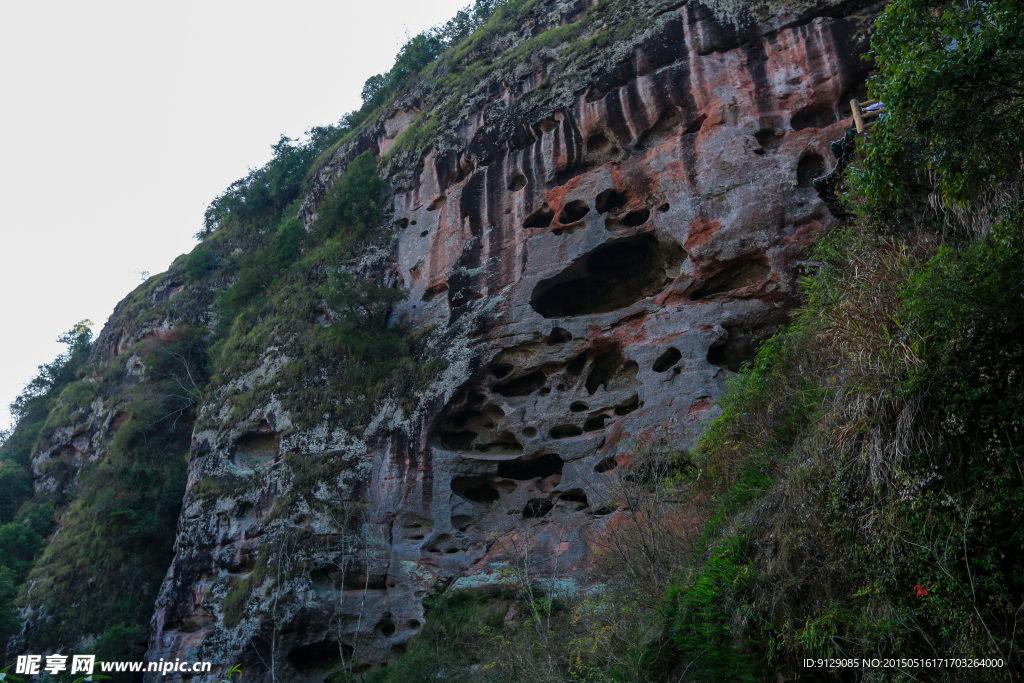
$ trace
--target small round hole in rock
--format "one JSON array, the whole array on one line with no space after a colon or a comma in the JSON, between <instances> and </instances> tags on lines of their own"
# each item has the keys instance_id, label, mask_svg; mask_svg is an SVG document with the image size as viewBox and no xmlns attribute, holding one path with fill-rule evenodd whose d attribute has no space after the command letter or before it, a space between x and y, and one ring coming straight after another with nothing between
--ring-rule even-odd
<instances>
[{"instance_id":1,"label":"small round hole in rock","mask_svg":"<svg viewBox=\"0 0 1024 683\"><path fill-rule=\"evenodd\" d=\"M660 355L653 365L652 370L659 373L664 372L670 369L681 359L682 355L680 351L673 347L671 347Z\"/></svg>"},{"instance_id":2,"label":"small round hole in rock","mask_svg":"<svg viewBox=\"0 0 1024 683\"><path fill-rule=\"evenodd\" d=\"M549 437L556 439L560 439L573 437L581 435L583 431L579 426L566 424L564 425L558 425L549 429Z\"/></svg>"},{"instance_id":3,"label":"small round hole in rock","mask_svg":"<svg viewBox=\"0 0 1024 683\"><path fill-rule=\"evenodd\" d=\"M425 230L420 233L420 237L425 237L428 235L429 231L430 230Z\"/></svg>"},{"instance_id":4,"label":"small round hole in rock","mask_svg":"<svg viewBox=\"0 0 1024 683\"><path fill-rule=\"evenodd\" d=\"M564 501L574 503L582 507L587 507L589 504L585 491L580 488L576 489L573 489L560 495L559 498Z\"/></svg>"},{"instance_id":5,"label":"small round hole in rock","mask_svg":"<svg viewBox=\"0 0 1024 683\"><path fill-rule=\"evenodd\" d=\"M594 468L595 472L602 473L611 471L617 468L618 464L615 458L611 456L608 456L600 461Z\"/></svg>"},{"instance_id":6,"label":"small round hole in rock","mask_svg":"<svg viewBox=\"0 0 1024 683\"><path fill-rule=\"evenodd\" d=\"M531 499L525 506L522 513L524 518L536 518L545 516L554 507L551 501L543 499Z\"/></svg>"},{"instance_id":7,"label":"small round hole in rock","mask_svg":"<svg viewBox=\"0 0 1024 683\"><path fill-rule=\"evenodd\" d=\"M421 626L421 621L414 619L412 619L407 622L407 627L414 629L419 629Z\"/></svg>"},{"instance_id":8,"label":"small round hole in rock","mask_svg":"<svg viewBox=\"0 0 1024 683\"><path fill-rule=\"evenodd\" d=\"M587 138L586 145L587 152L590 153L601 152L607 150L612 144L610 140L602 133L595 133Z\"/></svg>"},{"instance_id":9,"label":"small round hole in rock","mask_svg":"<svg viewBox=\"0 0 1024 683\"><path fill-rule=\"evenodd\" d=\"M536 428L531 426L532 427L527 427L522 430L523 435L528 438L532 438L536 436L538 432Z\"/></svg>"},{"instance_id":10,"label":"small round hole in rock","mask_svg":"<svg viewBox=\"0 0 1024 683\"><path fill-rule=\"evenodd\" d=\"M596 208L599 213L605 213L609 211L618 212L626 203L626 197L621 193L614 189L606 189L597 195L596 200Z\"/></svg>"},{"instance_id":11,"label":"small round hole in rock","mask_svg":"<svg viewBox=\"0 0 1024 683\"><path fill-rule=\"evenodd\" d=\"M409 224L409 219L403 217L396 221L396 225L399 229L403 229L403 230L407 228Z\"/></svg>"},{"instance_id":12,"label":"small round hole in rock","mask_svg":"<svg viewBox=\"0 0 1024 683\"><path fill-rule=\"evenodd\" d=\"M575 357L566 368L566 371L573 376L579 376L585 367L587 360L586 352L582 352Z\"/></svg>"},{"instance_id":13,"label":"small round hole in rock","mask_svg":"<svg viewBox=\"0 0 1024 683\"><path fill-rule=\"evenodd\" d=\"M499 379L503 378L508 375L513 368L513 366L508 364L500 364L492 368L491 372L493 376Z\"/></svg>"},{"instance_id":14,"label":"small round hole in rock","mask_svg":"<svg viewBox=\"0 0 1024 683\"><path fill-rule=\"evenodd\" d=\"M589 205L585 202L581 200L574 200L566 204L559 218L559 222L564 225L576 222L584 218L590 211Z\"/></svg>"},{"instance_id":15,"label":"small round hole in rock","mask_svg":"<svg viewBox=\"0 0 1024 683\"><path fill-rule=\"evenodd\" d=\"M573 412L583 412L589 409L587 405L581 401L574 401L570 406L570 410Z\"/></svg>"},{"instance_id":16,"label":"small round hole in rock","mask_svg":"<svg viewBox=\"0 0 1024 683\"><path fill-rule=\"evenodd\" d=\"M524 228L546 228L550 226L554 218L554 212L545 202L542 207L532 214L524 222Z\"/></svg>"},{"instance_id":17,"label":"small round hole in rock","mask_svg":"<svg viewBox=\"0 0 1024 683\"><path fill-rule=\"evenodd\" d=\"M650 217L650 210L645 209L628 212L621 220L623 224L629 227L636 227L642 225L648 221Z\"/></svg>"},{"instance_id":18,"label":"small round hole in rock","mask_svg":"<svg viewBox=\"0 0 1024 683\"><path fill-rule=\"evenodd\" d=\"M820 154L814 153L809 153L800 158L797 168L797 184L799 188L811 188L813 179L825 175L825 163L823 158Z\"/></svg>"},{"instance_id":19,"label":"small round hole in rock","mask_svg":"<svg viewBox=\"0 0 1024 683\"><path fill-rule=\"evenodd\" d=\"M522 189L526 186L527 182L526 177L522 174L517 174L510 182L508 186L508 190L514 192Z\"/></svg>"},{"instance_id":20,"label":"small round hole in rock","mask_svg":"<svg viewBox=\"0 0 1024 683\"><path fill-rule=\"evenodd\" d=\"M657 207L657 210L662 213L668 212L670 209L670 204L666 202L662 204Z\"/></svg>"},{"instance_id":21,"label":"small round hole in rock","mask_svg":"<svg viewBox=\"0 0 1024 683\"><path fill-rule=\"evenodd\" d=\"M567 330L556 327L552 329L546 344L551 345L555 345L565 343L572 340L572 335Z\"/></svg>"}]
</instances>

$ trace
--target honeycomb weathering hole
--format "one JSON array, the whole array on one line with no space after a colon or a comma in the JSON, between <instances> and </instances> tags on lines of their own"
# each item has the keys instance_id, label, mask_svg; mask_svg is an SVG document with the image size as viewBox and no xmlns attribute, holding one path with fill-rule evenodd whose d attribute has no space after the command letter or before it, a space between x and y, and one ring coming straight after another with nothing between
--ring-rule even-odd
<instances>
[{"instance_id":1,"label":"honeycomb weathering hole","mask_svg":"<svg viewBox=\"0 0 1024 683\"><path fill-rule=\"evenodd\" d=\"M777 327L772 325L750 329L734 328L729 329L729 334L726 340L710 347L707 354L707 360L712 365L735 372L739 372L744 363L754 360L758 348L764 341L775 333Z\"/></svg>"},{"instance_id":2,"label":"honeycomb weathering hole","mask_svg":"<svg viewBox=\"0 0 1024 683\"><path fill-rule=\"evenodd\" d=\"M343 654L346 658L352 654L352 647L332 639L325 640L292 649L287 656L288 661L297 669L302 672L318 671L335 668L343 661Z\"/></svg>"},{"instance_id":3,"label":"honeycomb weathering hole","mask_svg":"<svg viewBox=\"0 0 1024 683\"><path fill-rule=\"evenodd\" d=\"M692 301L713 295L742 288L765 280L771 274L771 265L761 261L746 261L735 263L725 268L710 278L696 291L691 296Z\"/></svg>"},{"instance_id":4,"label":"honeycomb weathering hole","mask_svg":"<svg viewBox=\"0 0 1024 683\"><path fill-rule=\"evenodd\" d=\"M783 141L783 136L781 132L774 129L762 129L754 135L761 149L759 153L772 152L776 151L781 145Z\"/></svg>"},{"instance_id":5,"label":"honeycomb weathering hole","mask_svg":"<svg viewBox=\"0 0 1024 683\"><path fill-rule=\"evenodd\" d=\"M803 109L792 116L791 121L791 126L794 131L798 131L807 128L823 128L835 123L838 119L836 112L830 107L813 108Z\"/></svg>"},{"instance_id":6,"label":"honeycomb weathering hole","mask_svg":"<svg viewBox=\"0 0 1024 683\"><path fill-rule=\"evenodd\" d=\"M548 514L553 507L553 503L549 500L545 499L536 498L528 501L522 512L524 518L535 518L542 517Z\"/></svg>"},{"instance_id":7,"label":"honeycomb weathering hole","mask_svg":"<svg viewBox=\"0 0 1024 683\"><path fill-rule=\"evenodd\" d=\"M607 390L620 390L634 387L639 384L636 378L640 367L637 362L627 359L617 349L599 356L595 359L590 372L586 378L585 385L589 395L594 395L599 388L603 387Z\"/></svg>"},{"instance_id":8,"label":"honeycomb weathering hole","mask_svg":"<svg viewBox=\"0 0 1024 683\"><path fill-rule=\"evenodd\" d=\"M542 207L528 217L524 223L524 228L546 228L550 226L554 218L554 211L549 208L545 203Z\"/></svg>"},{"instance_id":9,"label":"honeycomb weathering hole","mask_svg":"<svg viewBox=\"0 0 1024 683\"><path fill-rule=\"evenodd\" d=\"M489 481L481 477L466 476L453 479L451 486L453 493L469 501L489 505L500 499L500 491Z\"/></svg>"},{"instance_id":10,"label":"honeycomb weathering hole","mask_svg":"<svg viewBox=\"0 0 1024 683\"><path fill-rule=\"evenodd\" d=\"M525 175L521 174L517 174L510 182L508 186L508 190L514 192L520 190L526 186L527 182Z\"/></svg>"},{"instance_id":11,"label":"honeycomb weathering hole","mask_svg":"<svg viewBox=\"0 0 1024 683\"><path fill-rule=\"evenodd\" d=\"M676 270L686 254L677 244L661 242L650 233L628 238L610 241L578 259L557 276L539 282L533 293L531 306L545 318L556 318L609 312L625 308L641 300L661 292L671 280L668 271Z\"/></svg>"},{"instance_id":12,"label":"honeycomb weathering hole","mask_svg":"<svg viewBox=\"0 0 1024 683\"><path fill-rule=\"evenodd\" d=\"M549 431L549 436L554 439L561 439L575 437L583 434L583 430L579 426L568 424L553 426Z\"/></svg>"},{"instance_id":13,"label":"honeycomb weathering hole","mask_svg":"<svg viewBox=\"0 0 1024 683\"><path fill-rule=\"evenodd\" d=\"M823 158L820 154L814 153L809 153L800 158L797 168L797 183L799 188L811 188L813 179L825 175L825 163Z\"/></svg>"},{"instance_id":14,"label":"honeycomb weathering hole","mask_svg":"<svg viewBox=\"0 0 1024 683\"><path fill-rule=\"evenodd\" d=\"M596 206L598 213L605 213L609 211L618 212L626 203L626 197L621 193L614 189L606 189L597 195L596 200Z\"/></svg>"},{"instance_id":15,"label":"honeycomb weathering hole","mask_svg":"<svg viewBox=\"0 0 1024 683\"><path fill-rule=\"evenodd\" d=\"M512 397L527 396L543 386L546 381L546 376L540 369L527 374L510 380L494 387L494 391L499 394L506 397Z\"/></svg>"},{"instance_id":16,"label":"honeycomb weathering hole","mask_svg":"<svg viewBox=\"0 0 1024 683\"><path fill-rule=\"evenodd\" d=\"M538 478L545 478L557 474L561 475L563 468L563 461L558 454L547 454L539 457L527 460L519 458L512 460L499 462L498 472L499 476L515 480L526 481Z\"/></svg>"},{"instance_id":17,"label":"honeycomb weathering hole","mask_svg":"<svg viewBox=\"0 0 1024 683\"><path fill-rule=\"evenodd\" d=\"M549 336L547 342L548 345L556 345L565 343L572 340L572 335L565 329L554 327Z\"/></svg>"},{"instance_id":18,"label":"honeycomb weathering hole","mask_svg":"<svg viewBox=\"0 0 1024 683\"><path fill-rule=\"evenodd\" d=\"M650 210L646 209L642 209L629 212L622 219L623 224L628 227L636 227L646 223L650 216Z\"/></svg>"},{"instance_id":19,"label":"honeycomb weathering hole","mask_svg":"<svg viewBox=\"0 0 1024 683\"><path fill-rule=\"evenodd\" d=\"M575 200L566 204L562 212L559 217L559 223L565 225L581 220L590 212L590 208L588 204L581 200Z\"/></svg>"},{"instance_id":20,"label":"honeycomb weathering hole","mask_svg":"<svg viewBox=\"0 0 1024 683\"><path fill-rule=\"evenodd\" d=\"M653 365L652 370L659 373L664 372L670 369L682 358L682 354L678 349L671 347L660 355Z\"/></svg>"},{"instance_id":21,"label":"honeycomb weathering hole","mask_svg":"<svg viewBox=\"0 0 1024 683\"><path fill-rule=\"evenodd\" d=\"M567 491L559 496L560 499L564 501L574 503L581 507L579 509L585 508L589 505L585 490L581 488L578 488Z\"/></svg>"},{"instance_id":22,"label":"honeycomb weathering hole","mask_svg":"<svg viewBox=\"0 0 1024 683\"><path fill-rule=\"evenodd\" d=\"M240 437L236 443L236 457L243 461L253 461L259 464L267 463L276 457L279 447L279 441L276 433L250 432Z\"/></svg>"}]
</instances>

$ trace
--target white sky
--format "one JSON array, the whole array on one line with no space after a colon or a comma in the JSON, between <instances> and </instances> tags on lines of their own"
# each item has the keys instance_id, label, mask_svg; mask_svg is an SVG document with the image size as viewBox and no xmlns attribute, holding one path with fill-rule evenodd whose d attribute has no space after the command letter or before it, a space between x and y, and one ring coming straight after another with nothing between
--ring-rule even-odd
<instances>
[{"instance_id":1,"label":"white sky","mask_svg":"<svg viewBox=\"0 0 1024 683\"><path fill-rule=\"evenodd\" d=\"M330 124L361 104L359 94L366 77L387 70L405 37L446 20L471 0L295 0L273 3L257 0L181 0L158 2L95 0L0 0L0 130L4 136L0 163L0 429L11 424L7 406L37 370L65 348L54 339L82 318L92 319L97 333L118 302L140 283L139 271L162 272L178 254L190 251L208 202L236 179L270 159L270 147L283 133L297 139L310 126Z\"/></svg>"}]
</instances>

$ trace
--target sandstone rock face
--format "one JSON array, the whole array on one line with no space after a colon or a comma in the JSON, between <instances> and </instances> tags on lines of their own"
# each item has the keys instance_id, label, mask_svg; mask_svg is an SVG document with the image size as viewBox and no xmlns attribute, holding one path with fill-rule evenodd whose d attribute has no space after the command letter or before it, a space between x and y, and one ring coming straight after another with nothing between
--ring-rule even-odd
<instances>
[{"instance_id":1,"label":"sandstone rock face","mask_svg":"<svg viewBox=\"0 0 1024 683\"><path fill-rule=\"evenodd\" d=\"M391 662L425 621L422 601L437 585L476 586L499 580L508 557L497 537L511 530L527 538L537 557L559 559L536 567L541 577L585 584L588 540L616 518L613 478L637 445L649 441L692 447L730 376L785 319L795 300L802 251L832 222L809 182L829 165L828 142L843 134L842 104L864 80L862 15L856 7L838 7L829 16L787 15L736 30L695 2L661 13L647 38L564 106L508 132L472 111L457 121L462 148L429 151L419 164L393 174L396 241L384 267L411 292L399 315L405 322L457 331L448 383L418 419L398 424L382 415L363 436L297 422L273 401L238 420L223 412L223 396L203 408L214 426L194 434L189 484L173 563L157 604L148 659L240 662L249 680L320 680L345 657L364 670ZM332 478L306 478L317 499L338 503L330 514L302 505L282 506L289 488L303 485L284 452L332 464ZM412 108L394 111L367 144L386 154L416 117ZM528 90L545 86L543 69L513 87L494 89L493 99L510 106ZM227 471L254 482L242 492L219 496L209 482ZM250 384L272 376L282 359L269 351L263 368L237 381Z\"/></svg>"}]
</instances>

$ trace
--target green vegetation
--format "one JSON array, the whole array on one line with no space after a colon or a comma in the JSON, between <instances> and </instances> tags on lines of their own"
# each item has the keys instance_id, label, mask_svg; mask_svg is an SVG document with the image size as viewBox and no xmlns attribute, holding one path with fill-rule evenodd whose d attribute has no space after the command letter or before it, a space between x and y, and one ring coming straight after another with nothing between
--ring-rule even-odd
<instances>
[{"instance_id":1,"label":"green vegetation","mask_svg":"<svg viewBox=\"0 0 1024 683\"><path fill-rule=\"evenodd\" d=\"M212 249L204 246L200 246L193 250L188 256L186 262L186 273L192 278L197 280L203 278L207 273L215 268L217 260L215 254Z\"/></svg>"},{"instance_id":2,"label":"green vegetation","mask_svg":"<svg viewBox=\"0 0 1024 683\"><path fill-rule=\"evenodd\" d=\"M399 50L393 66L388 72L371 76L364 84L361 94L363 102L362 107L343 116L339 124L343 134L334 144L323 151L312 166L317 169L355 131L364 126L381 108L414 82L416 76L428 72L428 67L435 64L440 56L453 47L480 33L479 28L487 26L490 18L511 0L474 0L473 4L458 11L454 17L443 24L435 26L409 39Z\"/></svg>"},{"instance_id":3,"label":"green vegetation","mask_svg":"<svg viewBox=\"0 0 1024 683\"><path fill-rule=\"evenodd\" d=\"M331 238L342 234L345 243L356 240L384 219L387 193L387 184L378 173L375 160L371 152L366 151L355 158L348 166L344 175L326 194L318 210L319 215L317 229L324 237Z\"/></svg>"},{"instance_id":4,"label":"green vegetation","mask_svg":"<svg viewBox=\"0 0 1024 683\"><path fill-rule=\"evenodd\" d=\"M172 546L184 488L185 470L192 423L206 372L205 332L185 325L162 338L145 341L134 349L146 367L147 383L127 387L118 373L111 374L101 390L117 408L119 425L102 460L82 465L77 482L88 495L77 496L61 513L61 532L48 543L29 574L28 600L53 612L36 625L35 642L55 646L79 635L119 628L147 632L155 595L173 553ZM123 645L123 639L111 636L111 647Z\"/></svg>"},{"instance_id":5,"label":"green vegetation","mask_svg":"<svg viewBox=\"0 0 1024 683\"><path fill-rule=\"evenodd\" d=\"M364 109L372 110L385 102L403 87L425 67L433 62L448 48L459 43L485 24L504 0L474 0L474 4L463 9L445 23L418 34L405 43L399 51L392 69L385 73L370 77L364 85L362 92Z\"/></svg>"},{"instance_id":6,"label":"green vegetation","mask_svg":"<svg viewBox=\"0 0 1024 683\"><path fill-rule=\"evenodd\" d=\"M20 630L21 624L15 605L16 589L16 584L13 571L6 567L0 567L0 641L5 643ZM6 664L4 653L0 653L0 664Z\"/></svg>"},{"instance_id":7,"label":"green vegetation","mask_svg":"<svg viewBox=\"0 0 1024 683\"><path fill-rule=\"evenodd\" d=\"M408 651L400 659L396 666L370 674L364 678L365 683L390 683L410 681L452 681L473 680L466 676L469 667L487 664L487 659L479 655L487 650L502 631L511 593L498 591L467 591L439 594L425 600L427 614L425 627L410 644ZM438 656L437 645L442 648L443 656ZM335 683L345 682L344 676Z\"/></svg>"},{"instance_id":8,"label":"green vegetation","mask_svg":"<svg viewBox=\"0 0 1024 683\"><path fill-rule=\"evenodd\" d=\"M202 382L205 362L203 332L185 327L159 340L147 341L134 349L146 366L151 382L141 389L124 387L124 371L113 368L100 375L87 363L92 344L87 321L60 338L70 349L44 367L12 406L21 419L1 449L0 484L4 485L5 523L0 528L0 628L5 628L15 599L15 586L34 604L52 612L33 635L40 646L56 646L91 630L120 622L146 630L156 588L166 569L181 499L188 441L197 392L193 380ZM119 427L103 460L82 465L66 447L36 465L40 479L50 482L34 496L27 473L31 456L50 445L48 438L55 430L80 424L94 396L118 405ZM55 517L59 517L63 533L47 543ZM78 472L78 484L88 495L76 497L70 480Z\"/></svg>"},{"instance_id":9,"label":"green vegetation","mask_svg":"<svg viewBox=\"0 0 1024 683\"><path fill-rule=\"evenodd\" d=\"M1002 183L1020 181L1021 154L1024 150L1024 16L1018 3L1006 1L972 4L965 11L959 5L922 0L889 4L881 19L871 45L879 64L884 65L884 78L872 79L872 96L885 102L889 120L877 130L873 143L866 148L868 162L862 166L863 198L898 205L905 203L918 183L918 171L929 171L944 206L964 205L999 190Z\"/></svg>"},{"instance_id":10,"label":"green vegetation","mask_svg":"<svg viewBox=\"0 0 1024 683\"><path fill-rule=\"evenodd\" d=\"M387 219L387 184L380 177L373 155L367 152L356 157L322 202L318 222L308 234L295 214L297 206L290 207L279 220L261 232L246 219L236 219L223 229L227 234L253 235L255 246L243 260L223 266L235 282L217 296L218 338L212 352L214 389L259 366L271 346L288 361L273 377L230 399L240 417L276 394L294 417L317 422L325 418L336 419L347 429L358 430L368 422L370 410L386 392L411 400L412 392L402 390L428 378L438 367L436 363L416 363L413 331L392 321L393 309L406 295L399 289L385 286L351 266L356 254L373 245L386 244L391 238L390 230L374 230Z\"/></svg>"},{"instance_id":11,"label":"green vegetation","mask_svg":"<svg viewBox=\"0 0 1024 683\"><path fill-rule=\"evenodd\" d=\"M272 148L273 157L265 166L250 171L248 175L236 181L211 202L205 213L204 230L199 236L210 235L229 217L252 226L264 227L278 222L287 214L286 210L300 195L303 190L306 176L312 163L323 150L330 147L346 130L343 125L316 126L306 132L307 141L299 144L284 135Z\"/></svg>"}]
</instances>

